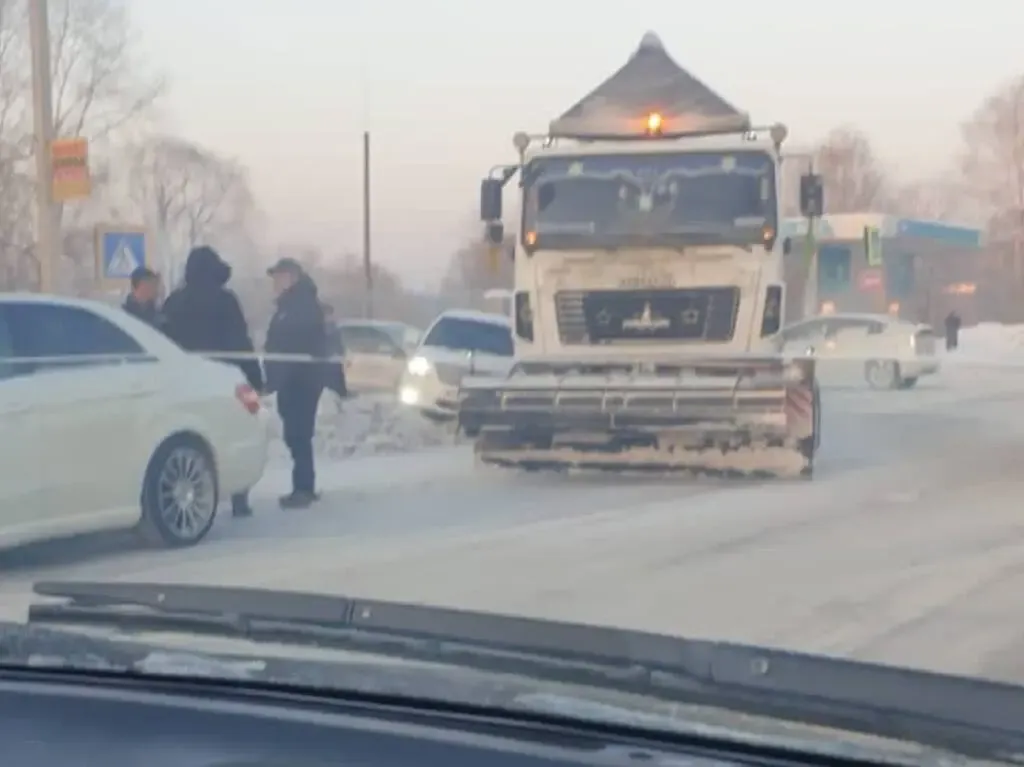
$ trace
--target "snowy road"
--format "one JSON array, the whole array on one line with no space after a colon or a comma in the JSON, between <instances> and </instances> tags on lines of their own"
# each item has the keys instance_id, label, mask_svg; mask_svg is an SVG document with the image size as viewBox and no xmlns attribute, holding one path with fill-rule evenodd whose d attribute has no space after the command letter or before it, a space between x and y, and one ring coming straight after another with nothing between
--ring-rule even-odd
<instances>
[{"instance_id":1,"label":"snowy road","mask_svg":"<svg viewBox=\"0 0 1024 767\"><path fill-rule=\"evenodd\" d=\"M7 618L23 615L31 581L42 578L105 578L267 586L322 591L503 611L777 645L969 673L1024 679L1024 628L1016 598L1024 586L1024 476L1015 471L1024 447L1024 414L1024 374L1017 372L987 373L983 382L974 372L953 371L940 381L911 392L826 391L824 435L817 478L812 482L760 483L512 475L475 471L467 448L445 447L401 455L349 459L324 472L325 499L312 511L283 513L271 502L284 477L270 475L256 500L257 518L241 521L222 518L210 540L194 550L167 552L127 551L124 537L65 543L10 553L1 560L0 609Z\"/></svg>"}]
</instances>

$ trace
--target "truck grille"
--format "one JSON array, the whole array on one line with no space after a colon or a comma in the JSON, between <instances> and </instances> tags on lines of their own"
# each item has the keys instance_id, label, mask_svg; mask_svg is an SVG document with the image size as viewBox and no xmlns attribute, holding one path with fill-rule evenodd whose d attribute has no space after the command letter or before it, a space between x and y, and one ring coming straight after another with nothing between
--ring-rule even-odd
<instances>
[{"instance_id":1,"label":"truck grille","mask_svg":"<svg viewBox=\"0 0 1024 767\"><path fill-rule=\"evenodd\" d=\"M733 338L739 301L739 289L734 287L714 287L687 289L620 291L615 290L593 291L564 291L556 293L555 304L560 340L565 344L600 344L630 342L701 341L726 342Z\"/></svg>"}]
</instances>

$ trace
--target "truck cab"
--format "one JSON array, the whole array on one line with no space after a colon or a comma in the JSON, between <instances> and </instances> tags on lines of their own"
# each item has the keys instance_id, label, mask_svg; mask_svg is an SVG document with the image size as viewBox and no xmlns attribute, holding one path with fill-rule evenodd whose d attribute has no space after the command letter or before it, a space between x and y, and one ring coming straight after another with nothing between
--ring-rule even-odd
<instances>
[{"instance_id":1,"label":"truck cab","mask_svg":"<svg viewBox=\"0 0 1024 767\"><path fill-rule=\"evenodd\" d=\"M578 466L690 464L695 457L720 464L723 453L741 453L746 466L773 460L775 449L794 459L776 473L807 473L817 444L818 398L811 359L785 360L779 353L777 336L784 323L785 289L782 263L791 243L779 236L782 147L788 132L781 123L761 127L677 65L651 33L622 68L549 125L547 133L513 135L517 163L496 167L480 186L480 212L487 240L496 248L504 241L503 197L507 182L518 178L512 319L516 362L507 380L463 385L459 417L468 430L481 435L477 443L485 462L519 465L537 459ZM813 213L821 204L821 180L809 175L801 183L802 205Z\"/></svg>"},{"instance_id":2,"label":"truck cab","mask_svg":"<svg viewBox=\"0 0 1024 767\"><path fill-rule=\"evenodd\" d=\"M671 133L673 117L653 113L638 119L639 135L592 141L583 136L531 142L522 153L519 190L521 215L514 253L514 321L517 355L526 358L571 355L580 359L608 359L639 354L652 359L698 350L704 355L769 351L784 319L783 242L778 236L780 139L786 130L781 126L699 136ZM501 234L494 219L488 220L488 234ZM496 200L488 195L487 180L481 200ZM485 207L482 213L489 217L498 211Z\"/></svg>"}]
</instances>

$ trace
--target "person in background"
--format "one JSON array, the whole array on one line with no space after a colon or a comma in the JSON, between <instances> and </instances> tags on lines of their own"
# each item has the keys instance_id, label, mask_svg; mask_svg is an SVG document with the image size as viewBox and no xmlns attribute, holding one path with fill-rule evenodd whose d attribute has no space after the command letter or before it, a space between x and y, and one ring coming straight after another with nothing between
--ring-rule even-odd
<instances>
[{"instance_id":1,"label":"person in background","mask_svg":"<svg viewBox=\"0 0 1024 767\"><path fill-rule=\"evenodd\" d=\"M263 391L263 374L255 354L246 320L236 295L225 286L231 276L231 268L212 247L202 246L191 250L186 263L183 284L169 295L163 306L163 329L166 335L187 351L203 354L216 359L219 352L253 355L246 359L223 358L223 361L236 365L241 369L249 385L257 391ZM249 517L252 513L247 492L232 496L232 512L235 517Z\"/></svg>"},{"instance_id":2,"label":"person in background","mask_svg":"<svg viewBox=\"0 0 1024 767\"><path fill-rule=\"evenodd\" d=\"M945 320L945 342L947 350L957 350L959 334L962 322L960 317L954 309L947 316Z\"/></svg>"},{"instance_id":3,"label":"person in background","mask_svg":"<svg viewBox=\"0 0 1024 767\"><path fill-rule=\"evenodd\" d=\"M345 350L341 331L334 317L333 306L323 302L322 307L325 319L327 356L338 359L327 362L324 367L325 379L325 387L332 391L341 399L346 399L349 395L347 387L344 358Z\"/></svg>"},{"instance_id":4,"label":"person in background","mask_svg":"<svg viewBox=\"0 0 1024 767\"><path fill-rule=\"evenodd\" d=\"M324 386L323 362L316 362L327 356L327 328L316 285L297 261L283 257L266 271L272 279L276 298L276 309L268 328L265 346L267 391L277 395L277 409L283 425L284 439L293 459L292 492L280 498L282 509L308 508L319 497L315 489L315 474L313 442L318 405ZM273 355L300 355L313 359L291 360L274 360Z\"/></svg>"},{"instance_id":5,"label":"person in background","mask_svg":"<svg viewBox=\"0 0 1024 767\"><path fill-rule=\"evenodd\" d=\"M157 273L145 267L137 267L130 276L130 291L123 305L123 309L131 315L156 328L160 327L162 320L158 303L160 287L160 279Z\"/></svg>"}]
</instances>

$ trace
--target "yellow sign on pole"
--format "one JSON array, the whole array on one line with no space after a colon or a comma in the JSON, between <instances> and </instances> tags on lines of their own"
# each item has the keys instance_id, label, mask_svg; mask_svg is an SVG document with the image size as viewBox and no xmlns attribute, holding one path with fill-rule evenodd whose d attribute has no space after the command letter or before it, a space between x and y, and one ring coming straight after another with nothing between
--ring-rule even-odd
<instances>
[{"instance_id":1,"label":"yellow sign on pole","mask_svg":"<svg viewBox=\"0 0 1024 767\"><path fill-rule=\"evenodd\" d=\"M500 270L502 250L502 246L488 243L487 246L487 251L488 265L492 273L498 273Z\"/></svg>"},{"instance_id":2,"label":"yellow sign on pole","mask_svg":"<svg viewBox=\"0 0 1024 767\"><path fill-rule=\"evenodd\" d=\"M880 267L883 263L883 255L881 234L878 228L869 226L864 228L863 240L867 265L871 267Z\"/></svg>"},{"instance_id":3,"label":"yellow sign on pole","mask_svg":"<svg viewBox=\"0 0 1024 767\"><path fill-rule=\"evenodd\" d=\"M88 141L83 138L55 139L51 144L52 180L52 197L54 202L61 203L89 197L91 193L91 179L88 158Z\"/></svg>"}]
</instances>

